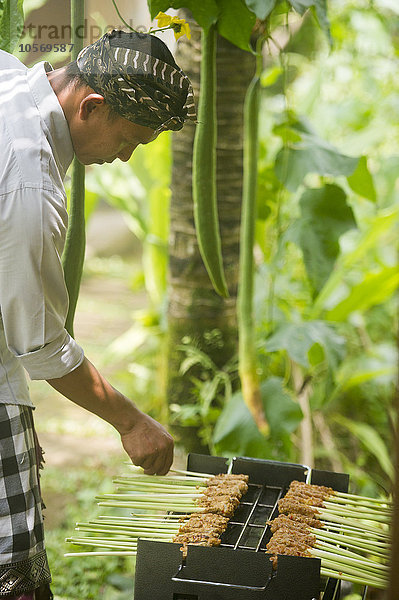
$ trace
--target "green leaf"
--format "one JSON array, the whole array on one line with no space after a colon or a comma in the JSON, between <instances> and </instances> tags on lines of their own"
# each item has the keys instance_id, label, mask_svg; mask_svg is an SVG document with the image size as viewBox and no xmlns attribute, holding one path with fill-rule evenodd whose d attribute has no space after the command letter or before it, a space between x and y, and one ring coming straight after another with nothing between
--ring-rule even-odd
<instances>
[{"instance_id":1,"label":"green leaf","mask_svg":"<svg viewBox=\"0 0 399 600\"><path fill-rule=\"evenodd\" d=\"M260 79L262 87L267 87L273 85L282 74L283 70L281 66L277 65L274 65L266 69L262 72Z\"/></svg>"},{"instance_id":2,"label":"green leaf","mask_svg":"<svg viewBox=\"0 0 399 600\"><path fill-rule=\"evenodd\" d=\"M199 3L198 0L147 0L150 11L151 17L153 20L159 11L164 12L171 8L175 9L186 8L191 11L195 20L203 29L207 30L217 21L219 10L215 0L201 0Z\"/></svg>"},{"instance_id":3,"label":"green leaf","mask_svg":"<svg viewBox=\"0 0 399 600\"><path fill-rule=\"evenodd\" d=\"M179 371L184 375L190 368L196 364L200 364L203 368L208 369L213 372L217 372L217 367L210 357L204 352L198 348L194 346L190 345L181 345L176 348L185 354L186 352L187 358L183 362L180 368L183 369L184 364L184 370Z\"/></svg>"},{"instance_id":4,"label":"green leaf","mask_svg":"<svg viewBox=\"0 0 399 600\"><path fill-rule=\"evenodd\" d=\"M23 30L24 23L23 0L4 0L0 5L0 49L4 50L11 53L19 41Z\"/></svg>"},{"instance_id":5,"label":"green leaf","mask_svg":"<svg viewBox=\"0 0 399 600\"><path fill-rule=\"evenodd\" d=\"M200 396L202 407L201 413L206 416L211 404L216 398L219 386L220 386L221 382L219 375L215 375L213 379L202 383L200 391Z\"/></svg>"},{"instance_id":6,"label":"green leaf","mask_svg":"<svg viewBox=\"0 0 399 600\"><path fill-rule=\"evenodd\" d=\"M389 450L381 437L375 429L375 428L365 423L363 423L352 421L341 416L334 416L334 421L349 430L364 446L378 461L383 470L393 482L394 478L394 469Z\"/></svg>"},{"instance_id":7,"label":"green leaf","mask_svg":"<svg viewBox=\"0 0 399 600\"><path fill-rule=\"evenodd\" d=\"M267 442L258 429L250 413L243 400L241 392L237 392L225 405L215 427L213 441L219 449L245 456L266 456L265 450ZM272 377L261 383L261 393L267 419L271 429L271 438L275 440L282 436L287 435L295 431L302 419L302 413L299 406L294 402L284 388L282 379L278 377Z\"/></svg>"},{"instance_id":8,"label":"green leaf","mask_svg":"<svg viewBox=\"0 0 399 600\"><path fill-rule=\"evenodd\" d=\"M340 153L335 147L315 135L312 135L302 132L300 141L280 150L276 158L275 166L276 174L280 181L284 183L288 190L295 191L302 182L306 174L313 173L335 176L343 175L348 176L352 174L357 167L359 160L357 157L350 157ZM295 131L300 131L298 128L294 127Z\"/></svg>"},{"instance_id":9,"label":"green leaf","mask_svg":"<svg viewBox=\"0 0 399 600\"><path fill-rule=\"evenodd\" d=\"M327 319L335 321L345 321L350 314L355 311L364 311L373 306L383 303L397 291L399 286L399 272L397 266L393 267L387 267L376 273L367 274L362 282L352 287L348 296L327 313Z\"/></svg>"},{"instance_id":10,"label":"green leaf","mask_svg":"<svg viewBox=\"0 0 399 600\"><path fill-rule=\"evenodd\" d=\"M320 27L324 30L328 37L330 42L332 41L331 37L330 26L329 20L327 14L327 0L288 0L289 4L300 14L303 15L308 8L313 8L316 14Z\"/></svg>"},{"instance_id":11,"label":"green leaf","mask_svg":"<svg viewBox=\"0 0 399 600\"><path fill-rule=\"evenodd\" d=\"M314 291L318 293L330 276L339 253L339 237L348 230L357 227L353 212L346 202L345 192L338 186L329 184L322 188L307 190L300 199L301 218L296 225L296 242L302 249L306 269L309 279Z\"/></svg>"},{"instance_id":12,"label":"green leaf","mask_svg":"<svg viewBox=\"0 0 399 600\"><path fill-rule=\"evenodd\" d=\"M360 157L358 165L356 169L347 179L351 189L361 196L373 202L376 202L376 193L372 176L368 168L366 156Z\"/></svg>"},{"instance_id":13,"label":"green leaf","mask_svg":"<svg viewBox=\"0 0 399 600\"><path fill-rule=\"evenodd\" d=\"M360 356L352 358L343 362L337 373L336 382L341 390L347 390L351 388L361 386L366 383L376 380L377 385L389 385L395 382L395 376L397 372L397 353L394 344L382 344L374 347L367 353L362 353Z\"/></svg>"},{"instance_id":14,"label":"green leaf","mask_svg":"<svg viewBox=\"0 0 399 600\"><path fill-rule=\"evenodd\" d=\"M216 0L220 11L217 25L219 33L233 44L244 50L251 51L250 43L250 39L256 19L255 14L246 7L244 0Z\"/></svg>"},{"instance_id":15,"label":"green leaf","mask_svg":"<svg viewBox=\"0 0 399 600\"><path fill-rule=\"evenodd\" d=\"M266 351L271 352L285 350L293 361L306 368L310 367L311 350L314 348L322 348L324 356L326 356L331 368L334 370L343 357L345 339L336 334L333 328L323 321L310 321L297 324L291 323L283 323L277 330L266 342Z\"/></svg>"},{"instance_id":16,"label":"green leaf","mask_svg":"<svg viewBox=\"0 0 399 600\"><path fill-rule=\"evenodd\" d=\"M254 12L257 18L261 20L265 20L269 16L276 4L277 0L245 0L247 7Z\"/></svg>"},{"instance_id":17,"label":"green leaf","mask_svg":"<svg viewBox=\"0 0 399 600\"><path fill-rule=\"evenodd\" d=\"M355 267L357 263L365 258L370 250L381 244L385 246L387 239L390 243L397 238L397 226L399 214L399 206L395 206L387 210L383 210L374 217L352 251L341 257L337 265L326 284L315 301L310 315L314 318L318 316L339 286L341 285L343 278L347 272Z\"/></svg>"},{"instance_id":18,"label":"green leaf","mask_svg":"<svg viewBox=\"0 0 399 600\"><path fill-rule=\"evenodd\" d=\"M290 127L285 123L276 125L273 129L273 134L278 136L282 138L287 145L289 143L294 144L302 142L302 136L299 131L291 127Z\"/></svg>"}]
</instances>

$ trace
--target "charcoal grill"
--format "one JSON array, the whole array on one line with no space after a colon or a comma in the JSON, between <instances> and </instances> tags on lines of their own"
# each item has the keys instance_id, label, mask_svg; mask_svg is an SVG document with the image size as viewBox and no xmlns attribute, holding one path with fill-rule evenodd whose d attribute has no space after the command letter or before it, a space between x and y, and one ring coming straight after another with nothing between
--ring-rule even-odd
<instances>
[{"instance_id":1,"label":"charcoal grill","mask_svg":"<svg viewBox=\"0 0 399 600\"><path fill-rule=\"evenodd\" d=\"M220 547L188 546L187 558L183 558L179 544L139 539L137 556L134 600L319 600L322 591L324 600L339 600L341 592L340 582L334 579L325 580L320 577L320 559L285 556L279 556L277 571L273 571L269 555L264 552L272 534L266 521L278 515L277 502L285 494L290 483L295 480L331 487L337 491L348 492L349 478L347 474L310 469L303 465L240 457L232 459L230 463L224 458L190 453L186 470L212 474L232 472L249 475L249 488L222 536ZM367 591L366 587L362 592L365 600Z\"/></svg>"}]
</instances>

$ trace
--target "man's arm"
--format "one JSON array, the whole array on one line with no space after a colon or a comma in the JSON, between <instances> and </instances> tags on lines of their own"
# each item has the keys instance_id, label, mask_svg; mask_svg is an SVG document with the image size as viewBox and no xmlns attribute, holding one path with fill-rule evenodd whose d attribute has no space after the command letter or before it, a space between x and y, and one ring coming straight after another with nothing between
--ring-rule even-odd
<instances>
[{"instance_id":1,"label":"man's arm","mask_svg":"<svg viewBox=\"0 0 399 600\"><path fill-rule=\"evenodd\" d=\"M123 446L133 463L144 468L146 473L163 475L168 472L173 460L173 439L163 426L137 408L134 403L110 385L108 381L101 375L88 359L84 358L82 364L66 375L60 378L47 380L50 385L63 395L75 403L100 417L115 427L120 434Z\"/></svg>"}]
</instances>

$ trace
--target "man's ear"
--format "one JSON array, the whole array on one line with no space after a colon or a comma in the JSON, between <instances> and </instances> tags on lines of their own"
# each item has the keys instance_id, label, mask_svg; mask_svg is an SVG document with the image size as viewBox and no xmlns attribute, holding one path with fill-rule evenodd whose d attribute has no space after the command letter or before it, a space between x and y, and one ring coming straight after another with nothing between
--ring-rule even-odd
<instances>
[{"instance_id":1,"label":"man's ear","mask_svg":"<svg viewBox=\"0 0 399 600\"><path fill-rule=\"evenodd\" d=\"M105 107L105 100L103 96L99 94L93 92L84 97L81 101L79 107L79 118L82 120L86 120L97 110L103 110Z\"/></svg>"}]
</instances>

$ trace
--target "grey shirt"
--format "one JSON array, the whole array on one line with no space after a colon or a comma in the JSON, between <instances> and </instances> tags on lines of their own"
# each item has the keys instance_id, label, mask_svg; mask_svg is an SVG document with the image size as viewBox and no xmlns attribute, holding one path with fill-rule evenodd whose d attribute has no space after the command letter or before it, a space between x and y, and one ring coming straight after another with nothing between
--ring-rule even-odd
<instances>
[{"instance_id":1,"label":"grey shirt","mask_svg":"<svg viewBox=\"0 0 399 600\"><path fill-rule=\"evenodd\" d=\"M68 296L65 284L61 260L67 225L66 197L63 182L66 171L73 157L73 148L67 120L45 73L53 68L47 63L42 62L29 69L13 56L0 50L0 138L1 142L0 163L0 403L32 405L29 395L24 368L32 379L49 379L62 377L80 365L83 360L83 351L64 328L68 307Z\"/></svg>"}]
</instances>

